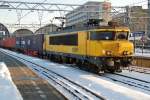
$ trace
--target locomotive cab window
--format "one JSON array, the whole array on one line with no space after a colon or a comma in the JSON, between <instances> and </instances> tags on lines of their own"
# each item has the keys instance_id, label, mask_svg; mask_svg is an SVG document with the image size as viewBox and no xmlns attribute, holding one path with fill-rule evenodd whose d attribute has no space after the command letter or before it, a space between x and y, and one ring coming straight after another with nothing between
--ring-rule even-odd
<instances>
[{"instance_id":1,"label":"locomotive cab window","mask_svg":"<svg viewBox=\"0 0 150 100\"><path fill-rule=\"evenodd\" d=\"M117 32L116 37L116 39L121 40L127 40L128 38L128 32Z\"/></svg>"},{"instance_id":2,"label":"locomotive cab window","mask_svg":"<svg viewBox=\"0 0 150 100\"><path fill-rule=\"evenodd\" d=\"M114 40L114 32L106 31L101 32L103 31L94 31L90 33L90 40Z\"/></svg>"}]
</instances>

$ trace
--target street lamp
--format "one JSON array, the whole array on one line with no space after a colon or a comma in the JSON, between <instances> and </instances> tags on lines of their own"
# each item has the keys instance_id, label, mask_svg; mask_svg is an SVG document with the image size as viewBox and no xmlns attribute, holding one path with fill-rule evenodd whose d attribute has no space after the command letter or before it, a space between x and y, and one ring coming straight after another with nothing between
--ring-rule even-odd
<instances>
[{"instance_id":1,"label":"street lamp","mask_svg":"<svg viewBox=\"0 0 150 100\"><path fill-rule=\"evenodd\" d=\"M52 26L52 28L51 32L53 32L53 22L55 18L54 16L50 21Z\"/></svg>"}]
</instances>

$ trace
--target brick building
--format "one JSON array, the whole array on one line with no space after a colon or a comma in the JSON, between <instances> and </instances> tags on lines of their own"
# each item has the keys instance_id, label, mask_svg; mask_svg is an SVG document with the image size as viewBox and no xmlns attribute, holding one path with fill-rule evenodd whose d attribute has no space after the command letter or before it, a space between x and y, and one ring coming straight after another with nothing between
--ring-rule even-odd
<instances>
[{"instance_id":1,"label":"brick building","mask_svg":"<svg viewBox=\"0 0 150 100\"><path fill-rule=\"evenodd\" d=\"M148 16L147 9L143 9L142 6L131 6L133 7L128 7L127 6L126 11L125 13L117 14L117 15L113 17L113 21L117 21L120 25L126 25L130 27L132 33L133 32L144 31L146 34L147 32Z\"/></svg>"}]
</instances>

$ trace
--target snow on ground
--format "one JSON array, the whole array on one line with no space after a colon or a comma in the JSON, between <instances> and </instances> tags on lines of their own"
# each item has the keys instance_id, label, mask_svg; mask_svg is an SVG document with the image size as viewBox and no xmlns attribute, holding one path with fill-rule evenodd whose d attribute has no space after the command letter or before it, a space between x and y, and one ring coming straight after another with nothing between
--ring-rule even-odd
<instances>
[{"instance_id":1,"label":"snow on ground","mask_svg":"<svg viewBox=\"0 0 150 100\"><path fill-rule=\"evenodd\" d=\"M136 48L135 50L135 54L133 55L138 56L150 57L150 50L146 49L143 49L143 50L139 48ZM143 52L143 53L142 54L142 52Z\"/></svg>"},{"instance_id":2,"label":"snow on ground","mask_svg":"<svg viewBox=\"0 0 150 100\"><path fill-rule=\"evenodd\" d=\"M142 80L146 80L146 81L150 82L150 74L139 73L137 72L127 70L123 70L123 72L119 74L121 74L127 76L132 76L134 78Z\"/></svg>"},{"instance_id":3,"label":"snow on ground","mask_svg":"<svg viewBox=\"0 0 150 100\"><path fill-rule=\"evenodd\" d=\"M2 62L0 62L0 100L23 100L23 99L21 95L17 89L11 78L9 71L5 64Z\"/></svg>"},{"instance_id":4,"label":"snow on ground","mask_svg":"<svg viewBox=\"0 0 150 100\"><path fill-rule=\"evenodd\" d=\"M134 88L129 87L119 84L117 84L101 76L100 76L83 71L80 70L76 68L68 67L64 65L57 64L46 60L38 59L40 58L31 57L21 54L20 54L6 50L0 49L1 50L15 55L23 58L45 67L57 73L62 75L67 78L79 84L81 84L91 90L105 97L106 99L111 100L150 100L150 94L147 94L143 92L136 90L132 89ZM27 65L29 64L27 63L26 63ZM19 58L18 60L20 60ZM30 67L32 67L31 65Z\"/></svg>"},{"instance_id":5,"label":"snow on ground","mask_svg":"<svg viewBox=\"0 0 150 100\"><path fill-rule=\"evenodd\" d=\"M148 49L136 48L135 51L137 53L142 53L142 51L145 53L150 53L150 49Z\"/></svg>"}]
</instances>

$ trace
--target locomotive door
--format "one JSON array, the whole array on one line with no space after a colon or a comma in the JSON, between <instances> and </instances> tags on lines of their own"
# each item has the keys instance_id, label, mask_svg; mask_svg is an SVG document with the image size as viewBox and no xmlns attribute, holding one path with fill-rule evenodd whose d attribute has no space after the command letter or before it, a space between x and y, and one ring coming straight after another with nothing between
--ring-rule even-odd
<instances>
[{"instance_id":1,"label":"locomotive door","mask_svg":"<svg viewBox=\"0 0 150 100\"><path fill-rule=\"evenodd\" d=\"M90 40L90 32L87 32L87 55L89 56L93 56L94 52L95 52L95 48L94 41Z\"/></svg>"},{"instance_id":2,"label":"locomotive door","mask_svg":"<svg viewBox=\"0 0 150 100\"><path fill-rule=\"evenodd\" d=\"M87 47L86 49L87 45L87 36L86 32L78 32L78 53L81 55L86 55L87 53Z\"/></svg>"},{"instance_id":3,"label":"locomotive door","mask_svg":"<svg viewBox=\"0 0 150 100\"><path fill-rule=\"evenodd\" d=\"M92 52L94 48L92 47L92 43L90 39L90 32L87 32L87 44L86 48L87 50L87 54L88 56L92 56Z\"/></svg>"}]
</instances>

